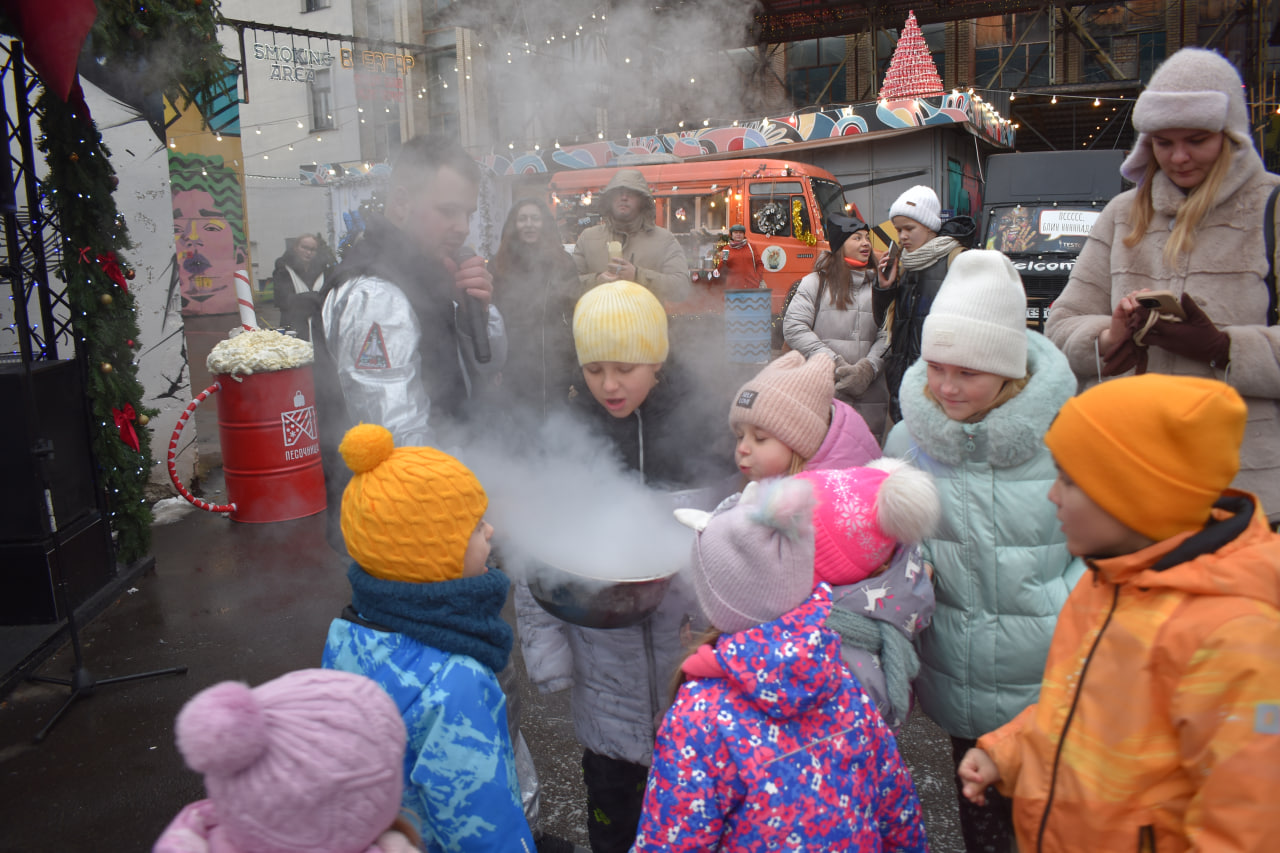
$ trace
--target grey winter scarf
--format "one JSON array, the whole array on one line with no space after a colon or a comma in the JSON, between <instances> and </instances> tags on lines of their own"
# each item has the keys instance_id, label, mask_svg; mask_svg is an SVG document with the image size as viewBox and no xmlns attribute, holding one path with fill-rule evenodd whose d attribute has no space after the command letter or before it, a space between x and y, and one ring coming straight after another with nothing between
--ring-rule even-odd
<instances>
[{"instance_id":1,"label":"grey winter scarf","mask_svg":"<svg viewBox=\"0 0 1280 853\"><path fill-rule=\"evenodd\" d=\"M841 635L844 640L879 657L880 665L884 674L890 707L880 710L887 724L896 728L904 722L909 711L910 699L910 684L919 672L919 658L910 641L891 623L871 618L839 606L833 606L826 622L827 626Z\"/></svg>"},{"instance_id":2,"label":"grey winter scarf","mask_svg":"<svg viewBox=\"0 0 1280 853\"><path fill-rule=\"evenodd\" d=\"M901 257L901 265L904 270L912 271L919 270L929 267L940 259L947 256L953 249L960 247L960 243L952 237L946 236L936 236L918 249L910 252L904 252Z\"/></svg>"}]
</instances>

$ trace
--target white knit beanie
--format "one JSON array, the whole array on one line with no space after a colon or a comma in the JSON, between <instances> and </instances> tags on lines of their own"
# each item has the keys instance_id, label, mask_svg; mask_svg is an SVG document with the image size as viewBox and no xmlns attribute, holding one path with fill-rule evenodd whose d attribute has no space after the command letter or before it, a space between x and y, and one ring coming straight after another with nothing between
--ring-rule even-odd
<instances>
[{"instance_id":1,"label":"white knit beanie","mask_svg":"<svg viewBox=\"0 0 1280 853\"><path fill-rule=\"evenodd\" d=\"M1122 175L1135 183L1140 181L1152 156L1150 134L1164 130L1188 128L1216 132L1221 131L1241 146L1253 148L1241 76L1226 58L1211 50L1189 47L1177 51L1159 66L1134 107L1132 124L1140 134L1132 152L1121 167Z\"/></svg>"},{"instance_id":2,"label":"white knit beanie","mask_svg":"<svg viewBox=\"0 0 1280 853\"><path fill-rule=\"evenodd\" d=\"M924 185L916 185L901 194L890 208L889 219L901 215L916 221L931 231L936 232L941 228L940 202L934 190Z\"/></svg>"},{"instance_id":3,"label":"white knit beanie","mask_svg":"<svg viewBox=\"0 0 1280 853\"><path fill-rule=\"evenodd\" d=\"M921 356L925 361L962 367L1013 379L1025 377L1027 364L1026 296L1019 274L1005 255L994 250L969 250L959 254L952 263L923 324Z\"/></svg>"}]
</instances>

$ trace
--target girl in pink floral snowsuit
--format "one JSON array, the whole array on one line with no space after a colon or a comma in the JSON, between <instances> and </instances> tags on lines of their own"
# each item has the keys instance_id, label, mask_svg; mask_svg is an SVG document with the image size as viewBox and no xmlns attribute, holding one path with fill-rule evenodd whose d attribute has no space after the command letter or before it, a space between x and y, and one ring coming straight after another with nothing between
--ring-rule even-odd
<instances>
[{"instance_id":1,"label":"girl in pink floral snowsuit","mask_svg":"<svg viewBox=\"0 0 1280 853\"><path fill-rule=\"evenodd\" d=\"M791 479L750 484L736 504L723 504L713 516L682 509L676 514L698 531L691 574L700 605L722 634L713 645L702 645L681 667L685 679L659 730L635 850L692 851L838 850L857 851L928 851L918 797L891 732L841 660L841 637L824 624L831 607L831 591L825 582L813 591L812 489L807 482Z\"/></svg>"}]
</instances>

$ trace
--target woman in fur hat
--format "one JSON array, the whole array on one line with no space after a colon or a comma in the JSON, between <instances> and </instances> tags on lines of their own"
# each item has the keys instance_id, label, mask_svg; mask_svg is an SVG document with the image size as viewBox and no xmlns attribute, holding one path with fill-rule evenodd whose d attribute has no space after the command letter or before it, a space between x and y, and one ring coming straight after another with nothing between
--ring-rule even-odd
<instances>
[{"instance_id":1,"label":"woman in fur hat","mask_svg":"<svg viewBox=\"0 0 1280 853\"><path fill-rule=\"evenodd\" d=\"M1054 304L1046 329L1047 336L1066 353L1074 372L1085 384L1121 374L1152 372L1217 378L1235 387L1248 403L1249 418L1235 487L1258 494L1273 524L1280 520L1280 335L1268 313L1276 299L1266 277L1272 262L1265 249L1264 218L1268 198L1280 177L1267 172L1253 144L1240 76L1225 58L1209 50L1185 47L1161 64L1135 106L1132 120L1140 138L1120 171L1138 186L1113 198L1098 218L1063 293ZM1138 304L1136 294L1144 290L1168 290L1178 300L1185 320Z\"/></svg>"}]
</instances>

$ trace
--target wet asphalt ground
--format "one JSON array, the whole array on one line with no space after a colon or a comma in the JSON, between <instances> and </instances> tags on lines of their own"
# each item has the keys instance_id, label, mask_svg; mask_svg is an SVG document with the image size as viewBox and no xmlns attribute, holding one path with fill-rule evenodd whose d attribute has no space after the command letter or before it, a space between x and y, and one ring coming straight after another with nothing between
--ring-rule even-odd
<instances>
[{"instance_id":1,"label":"wet asphalt ground","mask_svg":"<svg viewBox=\"0 0 1280 853\"><path fill-rule=\"evenodd\" d=\"M102 686L75 702L40 745L31 739L66 700L67 687L23 681L0 701L0 853L147 852L168 821L187 803L204 796L200 777L185 768L173 742L173 719L184 702L201 689L230 678L256 685L288 671L318 665L328 625L349 601L344 562L324 543L324 515L267 525L241 524L195 509L174 522L155 526L152 551L156 564L81 630L85 667L97 680L176 666L188 666L187 673ZM541 697L526 682L518 645L515 653L523 710L522 727L542 779L542 827L545 832L586 845L584 796L579 755L568 707L568 692ZM917 713L900 734L901 749L911 767L923 804L933 851L961 851L948 740L932 723ZM67 675L74 658L66 645L38 669L44 675Z\"/></svg>"}]
</instances>

